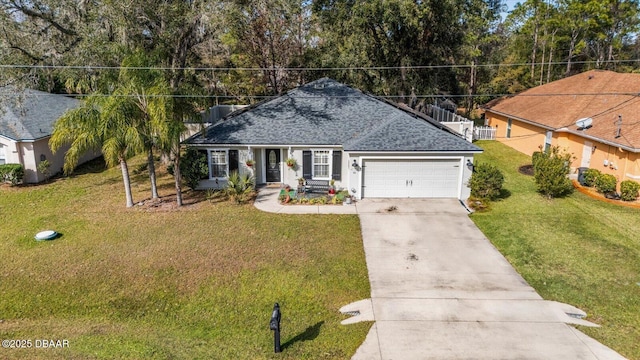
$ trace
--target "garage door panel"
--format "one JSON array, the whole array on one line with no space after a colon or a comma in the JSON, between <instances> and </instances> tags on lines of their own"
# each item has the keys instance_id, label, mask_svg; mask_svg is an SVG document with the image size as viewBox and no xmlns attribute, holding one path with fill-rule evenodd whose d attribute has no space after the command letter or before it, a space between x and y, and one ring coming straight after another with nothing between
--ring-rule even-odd
<instances>
[{"instance_id":1,"label":"garage door panel","mask_svg":"<svg viewBox=\"0 0 640 360\"><path fill-rule=\"evenodd\" d=\"M456 159L397 160L365 160L363 171L363 197L411 197L456 198L458 194L460 171L460 161Z\"/></svg>"}]
</instances>

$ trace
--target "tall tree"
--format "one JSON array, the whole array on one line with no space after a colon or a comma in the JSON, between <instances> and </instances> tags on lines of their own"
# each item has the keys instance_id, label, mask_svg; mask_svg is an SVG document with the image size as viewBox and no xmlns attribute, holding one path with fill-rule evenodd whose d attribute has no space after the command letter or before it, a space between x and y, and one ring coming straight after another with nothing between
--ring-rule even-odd
<instances>
[{"instance_id":1,"label":"tall tree","mask_svg":"<svg viewBox=\"0 0 640 360\"><path fill-rule=\"evenodd\" d=\"M120 101L129 103L129 107L134 110L127 115L134 121L138 123L137 129L142 140L143 149L146 153L148 169L151 185L152 198L157 200L158 196L154 156L154 150L159 150L163 148L162 144L170 137L170 124L173 120L173 100L170 96L170 89L162 71L153 68L145 61L146 55L139 51L125 58L123 62L118 84L118 91L122 97Z\"/></svg>"},{"instance_id":2,"label":"tall tree","mask_svg":"<svg viewBox=\"0 0 640 360\"><path fill-rule=\"evenodd\" d=\"M82 107L68 112L56 122L50 143L52 150L57 151L62 145L69 143L71 148L65 157L65 171L69 172L73 170L81 154L100 144L108 165L119 163L122 169L127 197L127 206L132 206L127 160L128 157L141 151L146 152L151 186L152 198L158 198L153 149L164 149L164 143L169 141L173 111L172 100L169 95L169 87L161 71L142 67L142 53L135 53L126 58L122 65L119 78L112 93L106 96L99 94L92 95ZM85 142L81 139L92 139Z\"/></svg>"},{"instance_id":3,"label":"tall tree","mask_svg":"<svg viewBox=\"0 0 640 360\"><path fill-rule=\"evenodd\" d=\"M476 105L476 95L479 88L495 75L496 69L492 67L481 67L477 65L491 63L500 60L499 54L504 42L501 36L501 13L506 9L502 0L475 0L468 2L461 19L465 32L464 42L461 48L459 64L463 62L470 67L459 69L459 75L462 89L466 89L468 96L464 107L469 115Z\"/></svg>"},{"instance_id":4,"label":"tall tree","mask_svg":"<svg viewBox=\"0 0 640 360\"><path fill-rule=\"evenodd\" d=\"M464 30L460 20L467 1L459 0L434 0L422 1L396 0L320 0L313 3L315 15L319 17L322 28L321 38L317 51L316 62L325 66L347 68L333 73L332 75L365 89L381 94L396 95L407 101L411 93L458 92L455 70L447 66L455 63L463 41ZM380 67L361 71L350 70L350 67Z\"/></svg>"},{"instance_id":5,"label":"tall tree","mask_svg":"<svg viewBox=\"0 0 640 360\"><path fill-rule=\"evenodd\" d=\"M285 70L285 68L293 68L305 65L305 55L309 46L311 30L310 1L300 0L236 0L227 2L225 14L225 21L229 30L224 39L226 44L230 47L232 52L231 61L234 66L241 67L256 67L260 68L260 74L249 74L249 82L251 77L255 79L254 86L259 89L258 93L278 94L304 81L304 73Z\"/></svg>"},{"instance_id":6,"label":"tall tree","mask_svg":"<svg viewBox=\"0 0 640 360\"><path fill-rule=\"evenodd\" d=\"M65 157L64 170L67 174L73 171L81 156L86 152L100 148L108 166L120 165L121 169L126 198L126 207L132 207L133 203L127 159L142 149L142 140L136 128L138 124L126 115L135 110L127 106L130 104L119 101L120 93L116 92L111 96L106 97L96 94L87 98L81 107L67 111L55 124L49 145L54 153L65 145L70 145Z\"/></svg>"}]
</instances>

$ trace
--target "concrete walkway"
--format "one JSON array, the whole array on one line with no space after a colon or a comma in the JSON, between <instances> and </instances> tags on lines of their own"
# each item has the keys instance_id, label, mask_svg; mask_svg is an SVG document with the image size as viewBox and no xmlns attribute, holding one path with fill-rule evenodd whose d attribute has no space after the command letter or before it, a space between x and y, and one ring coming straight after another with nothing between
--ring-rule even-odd
<instances>
[{"instance_id":1,"label":"concrete walkway","mask_svg":"<svg viewBox=\"0 0 640 360\"><path fill-rule=\"evenodd\" d=\"M594 325L578 318L586 314L572 306L544 300L523 279L468 218L466 209L456 200L380 199L366 199L350 206L283 206L277 203L278 189L261 189L255 206L265 211L281 213L325 213L358 214L361 221L363 240L371 288L371 297L343 307L340 311L360 314L345 320L343 324L365 321L375 321L364 342L354 356L354 360L468 359L625 359L620 355L567 324Z\"/></svg>"}]
</instances>

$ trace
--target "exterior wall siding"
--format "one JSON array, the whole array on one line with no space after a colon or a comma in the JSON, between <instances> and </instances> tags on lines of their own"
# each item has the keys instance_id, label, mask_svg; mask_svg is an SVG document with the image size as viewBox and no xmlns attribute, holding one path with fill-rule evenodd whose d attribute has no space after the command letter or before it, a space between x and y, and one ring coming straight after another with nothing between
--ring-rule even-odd
<instances>
[{"instance_id":1,"label":"exterior wall siding","mask_svg":"<svg viewBox=\"0 0 640 360\"><path fill-rule=\"evenodd\" d=\"M574 155L574 159L571 165L572 171L577 174L578 168L588 163L587 167L599 170L603 173L614 175L619 182L626 180L632 180L636 181L640 180L640 167L638 163L638 154L622 150L621 148L602 143L594 140L586 139L578 135L570 133L557 133L557 145ZM585 142L590 142L592 146L585 149ZM587 155L588 159L583 158Z\"/></svg>"},{"instance_id":2,"label":"exterior wall siding","mask_svg":"<svg viewBox=\"0 0 640 360\"><path fill-rule=\"evenodd\" d=\"M539 150L539 146L544 146L545 142L546 130L542 128L513 119L511 122L510 138L506 138L507 132L508 118L504 116L492 113L488 110L485 115L489 126L493 127L497 127L496 140L505 144L525 154L530 155L534 152Z\"/></svg>"},{"instance_id":3,"label":"exterior wall siding","mask_svg":"<svg viewBox=\"0 0 640 360\"><path fill-rule=\"evenodd\" d=\"M343 151L341 161L341 180L336 180L335 185L338 190L347 190L358 199L362 198L362 164L365 159L421 159L425 160L432 159L453 159L460 162L461 174L462 179L458 185L458 198L463 200L469 198L470 190L467 185L473 170L466 166L468 161L473 162L473 154L457 153L357 153ZM297 147L281 148L281 161L279 165L281 172L281 185L290 185L293 189L297 186L299 178L303 177L303 151L316 149L342 151L342 148ZM239 169L241 173L252 173L256 178L256 184L266 184L265 148L277 148L275 147L251 148L252 155L257 165L252 169L246 166L245 162L250 156L250 151L246 148L235 148L239 153ZM208 179L200 182L199 189L216 189L223 188L227 182L223 179ZM297 165L290 169L285 162L287 158L296 158ZM224 149L219 146L214 149ZM355 160L356 167L352 166Z\"/></svg>"},{"instance_id":4,"label":"exterior wall siding","mask_svg":"<svg viewBox=\"0 0 640 360\"><path fill-rule=\"evenodd\" d=\"M582 155L589 156L588 162L590 167L605 173L614 175L620 182L626 180L640 181L640 154L626 151L618 147L609 145L598 141L585 138L577 134L566 132L553 132L552 146L558 146L574 155L574 159L571 165L573 174L587 161ZM542 128L513 119L511 126L511 138L505 138L507 125L507 117L495 114L487 110L486 117L490 126L498 127L497 140L525 154L530 155L544 145L545 141L546 129ZM585 142L591 142L591 150L585 148ZM590 152L590 155L583 152Z\"/></svg>"},{"instance_id":5,"label":"exterior wall siding","mask_svg":"<svg viewBox=\"0 0 640 360\"><path fill-rule=\"evenodd\" d=\"M69 146L65 146L60 149L54 155L51 151L48 144L49 137L32 142L17 142L0 137L0 142L5 146L6 158L6 163L22 164L25 170L23 183L38 183L46 180L43 174L37 171L37 166L41 160L42 156L51 163L50 170L51 175L61 173L64 165L64 158ZM100 152L90 152L83 155L79 161L79 165L100 156Z\"/></svg>"}]
</instances>

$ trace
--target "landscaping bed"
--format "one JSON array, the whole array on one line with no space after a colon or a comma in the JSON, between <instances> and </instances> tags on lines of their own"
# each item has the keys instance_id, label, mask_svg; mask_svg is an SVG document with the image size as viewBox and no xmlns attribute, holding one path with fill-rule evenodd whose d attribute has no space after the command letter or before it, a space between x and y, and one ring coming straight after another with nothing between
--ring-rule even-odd
<instances>
[{"instance_id":1,"label":"landscaping bed","mask_svg":"<svg viewBox=\"0 0 640 360\"><path fill-rule=\"evenodd\" d=\"M290 189L282 189L278 197L278 201L282 204L293 205L341 205L345 203L351 203L353 200L346 190L336 192L335 194L316 193L308 192L300 192Z\"/></svg>"}]
</instances>

